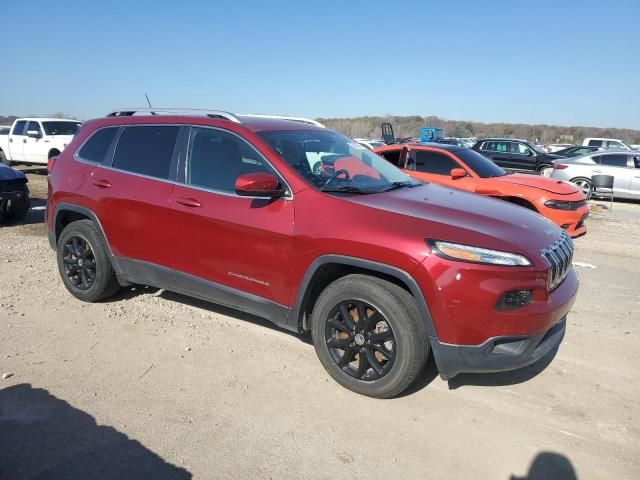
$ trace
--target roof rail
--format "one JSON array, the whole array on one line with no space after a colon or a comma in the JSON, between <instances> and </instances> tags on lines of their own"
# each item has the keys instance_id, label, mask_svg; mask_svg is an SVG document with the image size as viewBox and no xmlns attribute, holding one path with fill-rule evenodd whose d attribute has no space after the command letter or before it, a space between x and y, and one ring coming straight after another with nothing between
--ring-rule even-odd
<instances>
[{"instance_id":1,"label":"roof rail","mask_svg":"<svg viewBox=\"0 0 640 480\"><path fill-rule=\"evenodd\" d=\"M229 112L218 110L195 109L183 108L151 108L145 107L143 108L125 108L117 109L108 113L106 117L127 116L133 116L137 114L141 114L160 115L164 114L184 116L205 116L211 118L225 119L235 123L244 123L237 116Z\"/></svg>"},{"instance_id":2,"label":"roof rail","mask_svg":"<svg viewBox=\"0 0 640 480\"><path fill-rule=\"evenodd\" d=\"M293 121L304 123L316 126L323 128L327 128L322 124L315 120L302 117L297 117L274 115L250 114L242 114L241 116L251 117L256 118L277 119Z\"/></svg>"}]
</instances>

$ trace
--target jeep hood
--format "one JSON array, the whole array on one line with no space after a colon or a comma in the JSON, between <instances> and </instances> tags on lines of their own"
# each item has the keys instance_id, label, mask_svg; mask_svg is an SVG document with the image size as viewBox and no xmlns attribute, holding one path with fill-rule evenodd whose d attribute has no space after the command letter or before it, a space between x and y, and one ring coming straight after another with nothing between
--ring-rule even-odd
<instances>
[{"instance_id":1,"label":"jeep hood","mask_svg":"<svg viewBox=\"0 0 640 480\"><path fill-rule=\"evenodd\" d=\"M510 174L499 177L492 178L495 182L505 183L541 189L554 194L561 195L568 195L575 194L578 190L577 188L567 183L546 177L523 174Z\"/></svg>"},{"instance_id":2,"label":"jeep hood","mask_svg":"<svg viewBox=\"0 0 640 480\"><path fill-rule=\"evenodd\" d=\"M420 219L419 229L427 239L431 237L431 232L441 232L438 239L525 254L530 258L537 257L540 250L548 246L560 237L562 230L553 223L542 216L528 209L500 200L430 183L414 188L405 188L377 194L345 197L348 201L380 210L382 217L383 211L405 216L409 222L411 218Z\"/></svg>"},{"instance_id":3,"label":"jeep hood","mask_svg":"<svg viewBox=\"0 0 640 480\"><path fill-rule=\"evenodd\" d=\"M0 163L0 182L4 180L26 179L25 175L20 171L14 169L4 164Z\"/></svg>"}]
</instances>

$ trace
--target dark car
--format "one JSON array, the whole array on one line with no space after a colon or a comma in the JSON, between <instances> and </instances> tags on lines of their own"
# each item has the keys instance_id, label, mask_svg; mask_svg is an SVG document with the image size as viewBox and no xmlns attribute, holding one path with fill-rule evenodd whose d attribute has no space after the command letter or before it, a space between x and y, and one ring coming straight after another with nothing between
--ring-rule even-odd
<instances>
[{"instance_id":1,"label":"dark car","mask_svg":"<svg viewBox=\"0 0 640 480\"><path fill-rule=\"evenodd\" d=\"M419 376L431 351L441 376L448 378L462 372L498 371L526 366L560 345L579 283L571 263L573 244L566 232L532 211L507 202L433 184L422 184L363 146L316 123L216 112L170 111L155 108L142 117L127 111L87 122L50 167L47 222L49 241L56 252L61 280L72 295L89 303L112 296L123 285L144 284L172 290L264 317L283 328L297 333L310 332L319 360L334 379L351 390L375 397L390 397L401 393Z\"/></svg>"},{"instance_id":2,"label":"dark car","mask_svg":"<svg viewBox=\"0 0 640 480\"><path fill-rule=\"evenodd\" d=\"M553 160L561 157L557 155L547 153L533 143L524 140L495 138L486 138L478 141L472 148L478 152L488 157L498 165L509 170L542 173L546 170L553 168Z\"/></svg>"},{"instance_id":3,"label":"dark car","mask_svg":"<svg viewBox=\"0 0 640 480\"><path fill-rule=\"evenodd\" d=\"M0 163L0 221L3 220L13 221L22 219L28 211L30 206L29 195L27 184L28 180L23 173L4 164Z\"/></svg>"},{"instance_id":4,"label":"dark car","mask_svg":"<svg viewBox=\"0 0 640 480\"><path fill-rule=\"evenodd\" d=\"M574 157L584 155L586 155L603 149L601 147L593 146L573 146L554 152L554 156L555 155L566 158L570 157Z\"/></svg>"}]
</instances>

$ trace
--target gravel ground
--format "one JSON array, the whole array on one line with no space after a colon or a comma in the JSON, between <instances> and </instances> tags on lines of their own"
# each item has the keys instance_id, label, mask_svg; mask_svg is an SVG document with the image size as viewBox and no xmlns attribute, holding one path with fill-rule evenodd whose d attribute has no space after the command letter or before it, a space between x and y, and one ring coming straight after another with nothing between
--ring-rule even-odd
<instances>
[{"instance_id":1,"label":"gravel ground","mask_svg":"<svg viewBox=\"0 0 640 480\"><path fill-rule=\"evenodd\" d=\"M47 243L43 222L46 176L29 173L35 208L24 224L0 227L0 374L7 378L0 379L0 479L86 479L335 478L588 479L640 479L640 371L639 326L640 251L636 247L640 232L640 203L616 202L612 211L594 212L588 223L589 235L576 241L581 283L580 295L569 317L567 335L557 355L518 372L484 375L461 375L448 382L439 379L431 362L419 384L404 397L381 401L358 396L336 385L324 372L308 339L296 337L245 314L151 288L129 289L101 304L83 304L69 295L59 280L54 255Z\"/></svg>"}]
</instances>

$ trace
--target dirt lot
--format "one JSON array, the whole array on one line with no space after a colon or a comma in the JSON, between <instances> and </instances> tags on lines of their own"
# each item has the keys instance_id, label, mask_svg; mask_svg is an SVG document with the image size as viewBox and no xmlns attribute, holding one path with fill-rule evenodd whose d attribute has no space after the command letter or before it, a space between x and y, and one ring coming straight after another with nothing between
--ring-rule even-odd
<instances>
[{"instance_id":1,"label":"dirt lot","mask_svg":"<svg viewBox=\"0 0 640 480\"><path fill-rule=\"evenodd\" d=\"M581 278L580 296L569 318L567 335L556 357L517 372L487 375L462 375L447 383L436 376L432 363L410 394L389 401L374 400L353 394L334 383L323 370L308 339L295 337L247 315L153 289L126 290L109 302L88 305L75 300L63 289L45 234L42 209L32 211L25 225L0 227L0 373L14 374L0 381L0 479L86 479L333 478L616 479L640 479L640 296L640 203L616 202L612 211L591 216L588 236L577 240L576 261L589 265L576 266ZM35 207L42 207L46 186L45 175L29 174Z\"/></svg>"}]
</instances>

